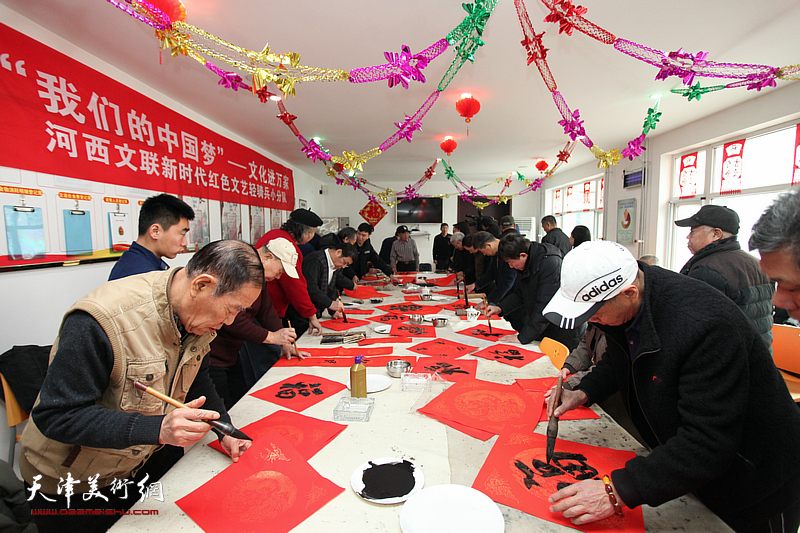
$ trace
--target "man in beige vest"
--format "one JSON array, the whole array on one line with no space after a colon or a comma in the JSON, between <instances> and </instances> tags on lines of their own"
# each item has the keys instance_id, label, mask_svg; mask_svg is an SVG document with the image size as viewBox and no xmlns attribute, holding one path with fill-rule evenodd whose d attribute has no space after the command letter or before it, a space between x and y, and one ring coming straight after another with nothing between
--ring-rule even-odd
<instances>
[{"instance_id":1,"label":"man in beige vest","mask_svg":"<svg viewBox=\"0 0 800 533\"><path fill-rule=\"evenodd\" d=\"M124 511L149 492L165 468L149 460L160 445L188 446L202 439L211 428L204 419L230 420L209 376L207 354L218 329L229 323L259 296L265 275L259 256L251 246L239 241L217 241L201 249L184 268L150 272L106 283L79 300L67 311L51 353L49 368L38 399L22 437L21 472L28 488L30 503L39 531L105 531ZM189 409L175 409L152 395L142 393L133 387L136 380L181 402L188 401ZM223 448L235 462L251 443L220 435ZM101 512L96 515L76 512L90 509Z\"/></svg>"}]
</instances>

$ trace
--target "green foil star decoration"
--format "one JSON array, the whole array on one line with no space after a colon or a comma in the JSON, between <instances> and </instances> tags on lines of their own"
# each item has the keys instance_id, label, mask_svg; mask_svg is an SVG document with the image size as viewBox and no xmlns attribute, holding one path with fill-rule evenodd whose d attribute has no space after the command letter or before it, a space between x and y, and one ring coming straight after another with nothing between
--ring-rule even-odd
<instances>
[{"instance_id":1,"label":"green foil star decoration","mask_svg":"<svg viewBox=\"0 0 800 533\"><path fill-rule=\"evenodd\" d=\"M658 112L655 107L648 109L647 115L644 121L643 126L643 132L646 136L650 131L655 129L657 124L659 121L662 114L659 110Z\"/></svg>"},{"instance_id":2,"label":"green foil star decoration","mask_svg":"<svg viewBox=\"0 0 800 533\"><path fill-rule=\"evenodd\" d=\"M688 101L692 101L694 99L699 101L702 95L710 92L714 92L725 88L725 86L721 85L705 87L701 87L699 82L694 85L694 86L670 90L672 93L681 95L687 97Z\"/></svg>"}]
</instances>

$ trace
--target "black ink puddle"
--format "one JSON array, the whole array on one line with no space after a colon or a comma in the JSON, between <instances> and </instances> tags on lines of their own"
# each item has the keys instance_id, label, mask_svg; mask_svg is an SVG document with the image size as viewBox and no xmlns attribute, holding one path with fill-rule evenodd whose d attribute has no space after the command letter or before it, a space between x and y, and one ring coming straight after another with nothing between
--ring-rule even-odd
<instances>
[{"instance_id":1,"label":"black ink puddle","mask_svg":"<svg viewBox=\"0 0 800 533\"><path fill-rule=\"evenodd\" d=\"M415 466L406 459L401 462L376 465L370 461L370 467L363 472L362 479L365 488L358 494L367 499L384 499L400 497L409 494L415 485L414 474Z\"/></svg>"}]
</instances>

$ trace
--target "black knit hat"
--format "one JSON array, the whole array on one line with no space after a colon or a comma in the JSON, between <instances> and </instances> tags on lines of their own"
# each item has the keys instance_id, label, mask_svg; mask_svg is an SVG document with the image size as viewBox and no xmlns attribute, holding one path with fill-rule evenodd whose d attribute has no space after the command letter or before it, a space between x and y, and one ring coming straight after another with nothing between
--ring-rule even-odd
<instances>
[{"instance_id":1,"label":"black knit hat","mask_svg":"<svg viewBox=\"0 0 800 533\"><path fill-rule=\"evenodd\" d=\"M301 224L312 227L320 227L323 223L320 217L310 210L300 208L302 209L297 209L291 212L290 219Z\"/></svg>"}]
</instances>

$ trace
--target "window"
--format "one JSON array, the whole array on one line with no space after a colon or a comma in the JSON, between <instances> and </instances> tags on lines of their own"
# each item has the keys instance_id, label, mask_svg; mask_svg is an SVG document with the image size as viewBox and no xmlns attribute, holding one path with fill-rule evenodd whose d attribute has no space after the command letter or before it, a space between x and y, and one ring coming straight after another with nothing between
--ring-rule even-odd
<instances>
[{"instance_id":1,"label":"window","mask_svg":"<svg viewBox=\"0 0 800 533\"><path fill-rule=\"evenodd\" d=\"M560 228L568 235L576 225L583 225L589 228L593 240L601 239L603 235L603 204L604 178L600 174L581 181L546 191L546 214L554 215Z\"/></svg>"},{"instance_id":2,"label":"window","mask_svg":"<svg viewBox=\"0 0 800 533\"><path fill-rule=\"evenodd\" d=\"M681 228L674 225L674 221L690 217L706 204L723 205L736 211L740 219L738 239L742 249L746 250L753 224L777 196L791 187L794 164L797 124L792 124L755 133L748 137L732 137L723 142L703 147L694 152L677 155L674 159L670 225L671 229L670 247L666 266L677 272L693 256L686 246L689 228ZM707 169L706 154L710 154L711 164Z\"/></svg>"}]
</instances>

